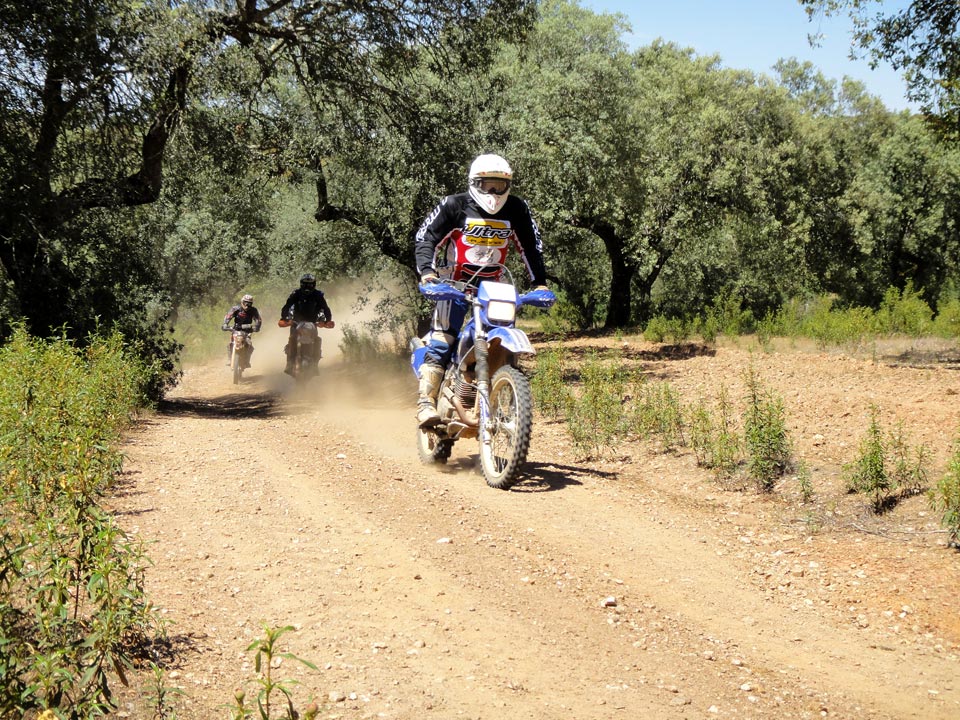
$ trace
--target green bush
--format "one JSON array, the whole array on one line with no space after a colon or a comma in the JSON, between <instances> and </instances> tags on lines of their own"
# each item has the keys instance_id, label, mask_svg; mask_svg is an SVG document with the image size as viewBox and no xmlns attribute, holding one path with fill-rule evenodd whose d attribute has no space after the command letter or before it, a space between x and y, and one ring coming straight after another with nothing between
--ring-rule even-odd
<instances>
[{"instance_id":1,"label":"green bush","mask_svg":"<svg viewBox=\"0 0 960 720\"><path fill-rule=\"evenodd\" d=\"M735 476L742 461L742 443L734 421L732 407L725 387L721 389L717 399L716 410L712 411L702 399L690 410L689 430L691 446L694 450L698 465L714 470L718 479L722 481L727 481Z\"/></svg>"},{"instance_id":2,"label":"green bush","mask_svg":"<svg viewBox=\"0 0 960 720\"><path fill-rule=\"evenodd\" d=\"M733 289L727 289L716 297L706 312L706 323L717 327L720 334L735 337L753 330L754 319L751 310L743 308L741 298Z\"/></svg>"},{"instance_id":3,"label":"green bush","mask_svg":"<svg viewBox=\"0 0 960 720\"><path fill-rule=\"evenodd\" d=\"M752 370L746 374L747 396L746 411L744 421L744 434L750 474L762 491L772 491L776 481L789 469L791 462L791 447L786 429L783 400L764 387Z\"/></svg>"},{"instance_id":4,"label":"green bush","mask_svg":"<svg viewBox=\"0 0 960 720\"><path fill-rule=\"evenodd\" d=\"M0 553L3 558L0 593L0 717L20 717L28 711L51 709L74 719L104 715L110 707L110 678L130 665L132 652L157 625L143 594L143 570L147 563L140 544L128 538L96 503L122 466L116 443L143 399L152 374L117 335L91 340L84 350L65 340L37 341L20 328L0 351Z\"/></svg>"},{"instance_id":5,"label":"green bush","mask_svg":"<svg viewBox=\"0 0 960 720\"><path fill-rule=\"evenodd\" d=\"M951 541L955 544L960 542L960 442L958 442L948 465L947 471L939 480L936 486L929 491L929 498L932 509L941 515L941 524L948 530Z\"/></svg>"},{"instance_id":6,"label":"green bush","mask_svg":"<svg viewBox=\"0 0 960 720\"><path fill-rule=\"evenodd\" d=\"M536 365L531 378L531 387L536 406L543 415L553 418L561 417L573 398L564 380L565 363L563 348L540 351L536 356Z\"/></svg>"},{"instance_id":7,"label":"green bush","mask_svg":"<svg viewBox=\"0 0 960 720\"><path fill-rule=\"evenodd\" d=\"M683 407L679 395L668 382L638 384L630 417L631 429L643 439L652 435L658 435L666 448L686 445L684 430Z\"/></svg>"},{"instance_id":8,"label":"green bush","mask_svg":"<svg viewBox=\"0 0 960 720\"><path fill-rule=\"evenodd\" d=\"M868 429L860 444L858 455L853 462L845 466L848 491L871 496L873 511L878 513L899 496L914 495L923 491L927 481L928 449L922 445L912 450L906 440L901 425L888 434L883 431L879 422L879 409L872 405Z\"/></svg>"},{"instance_id":9,"label":"green bush","mask_svg":"<svg viewBox=\"0 0 960 720\"><path fill-rule=\"evenodd\" d=\"M951 299L940 303L936 317L933 320L931 331L938 336L946 338L956 338L960 337L960 299Z\"/></svg>"},{"instance_id":10,"label":"green bush","mask_svg":"<svg viewBox=\"0 0 960 720\"><path fill-rule=\"evenodd\" d=\"M669 340L677 343L687 341L694 330L691 324L680 318L669 318L659 315L649 319L643 333L644 339L650 342L662 343Z\"/></svg>"},{"instance_id":11,"label":"green bush","mask_svg":"<svg viewBox=\"0 0 960 720\"><path fill-rule=\"evenodd\" d=\"M625 430L623 419L624 392L627 384L627 376L618 356L606 361L602 359L594 352L585 359L581 369L581 392L570 401L568 415L568 430L575 447L583 454L601 454L612 446Z\"/></svg>"},{"instance_id":12,"label":"green bush","mask_svg":"<svg viewBox=\"0 0 960 720\"><path fill-rule=\"evenodd\" d=\"M913 290L912 284L908 282L907 286L902 292L892 287L887 290L880 307L874 317L874 328L876 332L883 334L903 334L915 337L931 332L933 326L932 322L933 312L929 306L920 296L919 292Z\"/></svg>"}]
</instances>

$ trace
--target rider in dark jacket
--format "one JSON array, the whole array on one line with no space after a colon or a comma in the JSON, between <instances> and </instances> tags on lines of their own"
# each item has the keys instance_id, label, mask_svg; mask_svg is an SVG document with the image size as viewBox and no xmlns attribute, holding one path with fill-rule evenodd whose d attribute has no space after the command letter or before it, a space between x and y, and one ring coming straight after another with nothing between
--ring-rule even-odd
<instances>
[{"instance_id":1,"label":"rider in dark jacket","mask_svg":"<svg viewBox=\"0 0 960 720\"><path fill-rule=\"evenodd\" d=\"M459 280L469 277L498 279L501 269L487 265L504 264L511 244L519 251L534 287L545 287L546 276L540 231L525 200L509 194L513 171L501 155L479 155L470 166L468 192L446 196L427 217L417 232L414 250L418 273L423 283L446 279ZM420 369L420 394L417 419L423 427L434 425L440 419L436 409L437 392L468 308L465 302L440 301L435 308L430 335L426 339L426 355Z\"/></svg>"},{"instance_id":2,"label":"rider in dark jacket","mask_svg":"<svg viewBox=\"0 0 960 720\"><path fill-rule=\"evenodd\" d=\"M293 321L290 327L290 340L284 349L287 358L285 372L292 375L294 358L291 353L291 349L296 347L295 338L296 322L302 322L325 323L333 321L332 312L325 298L324 293L316 288L316 279L314 275L307 273L300 278L300 287L292 292L283 306L280 313L282 321ZM321 356L320 338L317 338L317 351L315 360L318 362Z\"/></svg>"},{"instance_id":3,"label":"rider in dark jacket","mask_svg":"<svg viewBox=\"0 0 960 720\"><path fill-rule=\"evenodd\" d=\"M236 329L251 332L259 332L262 324L262 319L258 310L254 305L254 297L249 294L243 294L239 305L232 306L223 319L221 329L225 331ZM249 342L249 351L242 363L244 369L248 369L254 346ZM232 351L232 341L228 346L228 366L230 363L230 358ZM229 326L233 321L233 328Z\"/></svg>"}]
</instances>

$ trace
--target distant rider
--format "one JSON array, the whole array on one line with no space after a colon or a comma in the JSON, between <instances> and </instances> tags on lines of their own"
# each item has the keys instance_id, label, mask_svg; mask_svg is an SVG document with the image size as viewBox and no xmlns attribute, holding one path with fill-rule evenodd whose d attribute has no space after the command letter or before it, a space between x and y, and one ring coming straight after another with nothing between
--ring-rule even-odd
<instances>
[{"instance_id":1,"label":"distant rider","mask_svg":"<svg viewBox=\"0 0 960 720\"><path fill-rule=\"evenodd\" d=\"M262 322L261 316L258 310L254 305L254 297L250 294L243 294L239 305L234 305L223 318L221 329L225 331L238 330L243 330L251 333L260 331ZM248 345L249 349L246 357L242 359L242 369L250 368L250 360L254 348L251 341ZM232 341L228 346L228 366L230 362L232 351ZM233 328L229 327L232 320Z\"/></svg>"},{"instance_id":2,"label":"distant rider","mask_svg":"<svg viewBox=\"0 0 960 720\"><path fill-rule=\"evenodd\" d=\"M310 273L306 273L300 279L300 287L292 292L281 309L281 321L293 321L290 327L290 339L284 349L286 356L286 366L284 372L293 376L293 367L296 344L295 340L296 322L310 322L332 326L333 319L332 314L323 292L316 288L316 277ZM320 338L316 338L318 345L315 359L317 363L321 356Z\"/></svg>"},{"instance_id":3,"label":"distant rider","mask_svg":"<svg viewBox=\"0 0 960 720\"><path fill-rule=\"evenodd\" d=\"M546 277L540 231L525 200L509 194L513 171L505 158L495 154L481 154L472 162L468 176L468 191L444 197L424 221L417 233L414 247L417 270L422 283L435 282L441 279L461 280L476 275L478 279L499 279L501 268L484 268L488 265L505 263L511 243L520 253L535 288L545 288ZM438 391L469 306L463 301L439 301L435 308L430 332L426 339L427 350L420 372L417 420L422 428L434 425L441 419L436 408Z\"/></svg>"}]
</instances>

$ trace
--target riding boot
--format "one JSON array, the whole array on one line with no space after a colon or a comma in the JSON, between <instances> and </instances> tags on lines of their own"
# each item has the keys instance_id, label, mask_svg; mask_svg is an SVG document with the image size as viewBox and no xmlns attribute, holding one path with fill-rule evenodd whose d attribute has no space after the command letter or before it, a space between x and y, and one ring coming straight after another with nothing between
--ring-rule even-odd
<instances>
[{"instance_id":1,"label":"riding boot","mask_svg":"<svg viewBox=\"0 0 960 720\"><path fill-rule=\"evenodd\" d=\"M437 398L444 374L443 368L430 363L424 363L420 368L419 394L417 419L421 427L431 427L439 423L441 419L437 409Z\"/></svg>"}]
</instances>

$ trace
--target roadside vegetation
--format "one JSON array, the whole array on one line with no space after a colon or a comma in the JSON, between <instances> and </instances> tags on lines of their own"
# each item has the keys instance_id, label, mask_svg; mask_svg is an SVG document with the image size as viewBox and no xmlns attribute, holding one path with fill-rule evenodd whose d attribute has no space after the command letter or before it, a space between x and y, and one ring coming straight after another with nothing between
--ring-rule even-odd
<instances>
[{"instance_id":1,"label":"roadside vegetation","mask_svg":"<svg viewBox=\"0 0 960 720\"><path fill-rule=\"evenodd\" d=\"M602 354L592 350L576 361L562 344L551 343L536 356L531 383L537 408L545 418L565 422L572 446L582 460L619 456L628 442L652 442L659 452L692 452L699 466L711 470L719 485L728 490L754 489L764 493L775 492L787 479L795 483L804 504L816 494L816 482L805 459L796 456L787 428L789 409L752 366L743 373L744 397L734 398L727 387L718 387L712 395L686 403L669 383L646 378L638 367L625 361L617 347ZM719 334L756 343L762 352L773 352L773 339L811 339L820 347L839 347L862 352L882 337L904 336L917 340L933 336L956 342L959 338L955 300L942 303L943 313L937 314L910 288L903 292L890 289L878 310L860 307L836 308L831 298L791 302L778 316L758 322L729 299L709 309L703 317L653 317L641 334L647 340L679 347L686 343L715 343ZM864 496L872 512L882 514L907 497L924 494L954 543L960 536L960 451L955 451L943 478L931 479L929 446L911 444L908 430L901 421L886 429L875 406L856 452L844 468L847 492ZM562 337L557 316L543 322L545 339Z\"/></svg>"},{"instance_id":2,"label":"roadside vegetation","mask_svg":"<svg viewBox=\"0 0 960 720\"><path fill-rule=\"evenodd\" d=\"M0 717L24 717L26 713L48 711L58 718L89 718L108 712L114 685L123 681L136 660L150 661L146 650L163 629L143 592L144 573L149 563L140 542L124 533L100 502L115 482L122 463L117 442L148 398L148 390L161 368L143 364L117 333L90 339L83 349L66 339L37 340L18 328L0 352L0 591Z\"/></svg>"}]
</instances>

